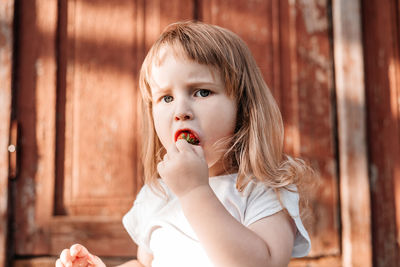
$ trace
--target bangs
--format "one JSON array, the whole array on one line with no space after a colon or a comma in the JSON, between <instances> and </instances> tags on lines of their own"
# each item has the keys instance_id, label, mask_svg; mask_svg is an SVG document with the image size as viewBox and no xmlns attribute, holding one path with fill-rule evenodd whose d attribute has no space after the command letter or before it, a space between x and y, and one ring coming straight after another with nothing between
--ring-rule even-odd
<instances>
[{"instance_id":1,"label":"bangs","mask_svg":"<svg viewBox=\"0 0 400 267\"><path fill-rule=\"evenodd\" d=\"M186 23L178 23L172 24L167 27L153 46L146 57L143 63L140 76L140 81L143 99L147 103L151 102L151 90L150 86L151 70L153 64L159 65L161 60L159 57L163 49L167 47L172 49L176 57L186 58L200 64L211 66L217 69L220 73L225 85L225 89L228 95L237 99L242 95L243 87L242 78L244 71L243 61L247 57L242 52L248 50L246 46L237 35L225 29L215 26L199 23L188 22Z\"/></svg>"}]
</instances>

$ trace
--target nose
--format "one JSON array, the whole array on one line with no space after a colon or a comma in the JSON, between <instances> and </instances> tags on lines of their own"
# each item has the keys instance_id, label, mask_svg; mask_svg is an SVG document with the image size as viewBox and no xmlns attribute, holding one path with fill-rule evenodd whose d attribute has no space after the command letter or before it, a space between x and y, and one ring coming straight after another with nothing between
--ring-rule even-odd
<instances>
[{"instance_id":1,"label":"nose","mask_svg":"<svg viewBox=\"0 0 400 267\"><path fill-rule=\"evenodd\" d=\"M175 114L175 118L174 116L175 121L182 121L189 120L193 119L193 113L190 107L190 104L186 102L188 101L183 100L175 102L177 103Z\"/></svg>"},{"instance_id":2,"label":"nose","mask_svg":"<svg viewBox=\"0 0 400 267\"><path fill-rule=\"evenodd\" d=\"M179 113L181 114L177 114L175 117L175 121L180 121L180 120L184 121L187 120L191 120L192 118L192 116L188 114Z\"/></svg>"}]
</instances>

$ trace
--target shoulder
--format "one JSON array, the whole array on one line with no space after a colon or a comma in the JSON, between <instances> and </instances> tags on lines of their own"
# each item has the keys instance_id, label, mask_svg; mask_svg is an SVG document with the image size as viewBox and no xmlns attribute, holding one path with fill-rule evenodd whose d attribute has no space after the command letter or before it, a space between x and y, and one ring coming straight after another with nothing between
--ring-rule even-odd
<instances>
[{"instance_id":1,"label":"shoulder","mask_svg":"<svg viewBox=\"0 0 400 267\"><path fill-rule=\"evenodd\" d=\"M160 210L164 208L168 204L169 200L169 192L167 191L165 192L165 196L162 192L158 192L157 189L151 187L147 185L144 185L138 194L134 202L132 207L124 216L122 220L124 226L127 231L133 240L146 251L150 253L149 243L151 231L151 226L150 222L156 217Z\"/></svg>"},{"instance_id":2,"label":"shoulder","mask_svg":"<svg viewBox=\"0 0 400 267\"><path fill-rule=\"evenodd\" d=\"M302 257L307 255L311 248L311 242L307 231L304 226L300 216L299 197L296 185L291 185L286 188L274 189L266 186L262 183L257 183L253 184L250 184L249 190L252 192L249 193L248 210L249 215L247 225L257 222L257 221L278 213L284 209L286 209L288 217L291 219L296 227L294 247L293 246L292 257Z\"/></svg>"}]
</instances>

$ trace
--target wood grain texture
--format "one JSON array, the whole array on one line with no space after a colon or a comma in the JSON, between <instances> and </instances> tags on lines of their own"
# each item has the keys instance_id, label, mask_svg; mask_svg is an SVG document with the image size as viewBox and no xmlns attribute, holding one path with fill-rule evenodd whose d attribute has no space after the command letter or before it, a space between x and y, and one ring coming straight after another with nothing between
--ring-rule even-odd
<instances>
[{"instance_id":1,"label":"wood grain texture","mask_svg":"<svg viewBox=\"0 0 400 267\"><path fill-rule=\"evenodd\" d=\"M19 40L26 45L18 46L16 67L17 111L17 118L21 126L21 170L16 180L15 217L15 234L16 254L22 253L39 254L48 252L47 234L46 230L52 213L53 207L55 160L55 114L56 92L56 39L57 17L57 1L36 0L38 1L25 1L21 2L17 11L21 20L18 27Z\"/></svg>"},{"instance_id":2,"label":"wood grain texture","mask_svg":"<svg viewBox=\"0 0 400 267\"><path fill-rule=\"evenodd\" d=\"M57 216L52 220L49 228L51 249L48 253L51 255L59 255L63 249L67 248L76 243L83 244L92 253L101 257L107 256L132 257L136 254L137 246L131 239L122 225L120 217L114 217L106 216L102 217L98 216Z\"/></svg>"},{"instance_id":3,"label":"wood grain texture","mask_svg":"<svg viewBox=\"0 0 400 267\"><path fill-rule=\"evenodd\" d=\"M130 0L108 1L100 0L94 1L66 0L50 1L22 1L18 11L20 20L18 32L21 43L18 50L17 69L18 90L17 101L18 118L22 126L22 143L21 172L16 184L16 208L15 233L17 255L56 255L76 241L86 244L99 256L135 256L135 246L122 226L121 219L131 206L142 184L142 167L138 158L141 132L138 118L141 114L138 108L139 91L137 86L138 74L146 49L146 40L151 40L146 31L153 26L158 35L162 28L175 21L193 18L193 2L178 9L178 0L168 6L159 1ZM154 16L159 18L159 25L154 25L148 15L154 11L151 6L159 6Z\"/></svg>"},{"instance_id":4,"label":"wood grain texture","mask_svg":"<svg viewBox=\"0 0 400 267\"><path fill-rule=\"evenodd\" d=\"M6 266L8 229L9 229L8 220L9 195L8 193L9 185L8 181L9 155L8 150L11 113L12 92L13 40L13 28L14 6L14 1L10 0L1 2L0 9L0 64L0 267Z\"/></svg>"},{"instance_id":5,"label":"wood grain texture","mask_svg":"<svg viewBox=\"0 0 400 267\"><path fill-rule=\"evenodd\" d=\"M366 111L365 88L363 71L364 67L362 44L360 1L335 1L333 7L335 73L337 106L340 173L340 186L342 229L342 263L344 267L357 266L372 266L372 258L370 196L368 169L366 130Z\"/></svg>"},{"instance_id":6,"label":"wood grain texture","mask_svg":"<svg viewBox=\"0 0 400 267\"><path fill-rule=\"evenodd\" d=\"M362 3L362 11L364 28L363 32L367 110L369 162L371 190L372 234L372 241L374 257L373 264L378 267L389 266L400 267L400 261L400 140L400 44L400 1L390 0L381 1L369 0Z\"/></svg>"},{"instance_id":7,"label":"wood grain texture","mask_svg":"<svg viewBox=\"0 0 400 267\"><path fill-rule=\"evenodd\" d=\"M336 255L340 254L340 233L338 209L338 184L337 161L335 153L335 144L334 98L333 74L330 18L329 5L328 1L280 1L281 62L281 88L281 108L285 125L285 153L305 159L316 172L316 177L306 182L307 197L310 202L311 211L307 222L307 228L312 240L312 250L309 256Z\"/></svg>"},{"instance_id":8,"label":"wood grain texture","mask_svg":"<svg viewBox=\"0 0 400 267\"><path fill-rule=\"evenodd\" d=\"M117 2L101 1L68 1L67 50L65 121L64 204L67 215L123 215L133 202L135 191L135 176L138 159L134 144L137 140L133 134L135 127L136 106L134 104L136 100L134 76L131 74L136 71L135 66L135 10L134 1L121 1Z\"/></svg>"}]
</instances>

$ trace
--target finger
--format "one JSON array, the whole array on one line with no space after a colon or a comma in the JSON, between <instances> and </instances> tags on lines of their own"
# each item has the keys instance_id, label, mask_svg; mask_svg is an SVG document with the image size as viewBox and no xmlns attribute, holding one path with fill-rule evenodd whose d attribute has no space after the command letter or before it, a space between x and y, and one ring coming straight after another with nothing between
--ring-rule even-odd
<instances>
[{"instance_id":1,"label":"finger","mask_svg":"<svg viewBox=\"0 0 400 267\"><path fill-rule=\"evenodd\" d=\"M204 150L203 147L195 145L192 145L191 147L194 152L201 158L205 158Z\"/></svg>"},{"instance_id":2,"label":"finger","mask_svg":"<svg viewBox=\"0 0 400 267\"><path fill-rule=\"evenodd\" d=\"M167 155L168 153L171 157L172 156L180 151L177 148L176 143L173 143L167 147ZM178 139L177 143L179 141Z\"/></svg>"},{"instance_id":3,"label":"finger","mask_svg":"<svg viewBox=\"0 0 400 267\"><path fill-rule=\"evenodd\" d=\"M72 266L77 267L86 267L91 266L90 263L90 262L87 257L84 257L80 258L76 258L78 259L74 260L74 265Z\"/></svg>"},{"instance_id":4,"label":"finger","mask_svg":"<svg viewBox=\"0 0 400 267\"><path fill-rule=\"evenodd\" d=\"M169 160L169 157L167 152L163 157L163 161Z\"/></svg>"},{"instance_id":5,"label":"finger","mask_svg":"<svg viewBox=\"0 0 400 267\"><path fill-rule=\"evenodd\" d=\"M55 262L55 267L65 267L63 263L62 264L61 259L57 259L56 264Z\"/></svg>"},{"instance_id":6,"label":"finger","mask_svg":"<svg viewBox=\"0 0 400 267\"><path fill-rule=\"evenodd\" d=\"M105 265L102 260L98 257L89 253L89 257L88 262L93 265L97 267L105 267Z\"/></svg>"},{"instance_id":7,"label":"finger","mask_svg":"<svg viewBox=\"0 0 400 267\"><path fill-rule=\"evenodd\" d=\"M71 266L72 265L72 261L73 259L70 254L70 250L68 249L64 249L61 254L60 257L61 262L67 267Z\"/></svg>"},{"instance_id":8,"label":"finger","mask_svg":"<svg viewBox=\"0 0 400 267\"><path fill-rule=\"evenodd\" d=\"M71 246L70 251L70 255L75 258L76 257L84 257L88 255L89 253L87 249L83 246L79 244L75 244Z\"/></svg>"},{"instance_id":9,"label":"finger","mask_svg":"<svg viewBox=\"0 0 400 267\"><path fill-rule=\"evenodd\" d=\"M186 140L182 139L180 139L175 143L177 150L178 151L190 151L194 150L191 148L196 146L189 144Z\"/></svg>"}]
</instances>

